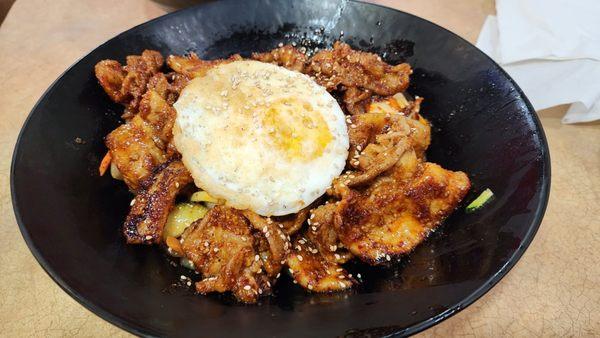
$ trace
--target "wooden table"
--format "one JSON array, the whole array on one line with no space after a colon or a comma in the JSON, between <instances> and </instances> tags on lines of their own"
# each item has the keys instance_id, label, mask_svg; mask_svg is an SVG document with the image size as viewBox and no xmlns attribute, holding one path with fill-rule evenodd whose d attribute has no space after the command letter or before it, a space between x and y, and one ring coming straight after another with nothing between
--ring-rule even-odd
<instances>
[{"instance_id":1,"label":"wooden table","mask_svg":"<svg viewBox=\"0 0 600 338\"><path fill-rule=\"evenodd\" d=\"M0 126L0 245L0 336L129 336L125 332L99 318L74 301L53 282L33 258L19 232L12 209L9 190L9 169L15 140L24 120L34 104L48 86L70 65L101 43L122 31L171 10L155 2L138 0L106 0L66 1L18 0L0 28L0 111L2 115ZM553 177L550 203L541 227L534 241L519 263L498 285L474 304L448 320L422 334L428 336L600 336L600 170L600 123L563 125L559 122L565 107L539 112L550 145ZM494 12L493 0L465 0L457 1L435 0L377 1L410 12L435 22L474 42L485 17Z\"/></svg>"}]
</instances>

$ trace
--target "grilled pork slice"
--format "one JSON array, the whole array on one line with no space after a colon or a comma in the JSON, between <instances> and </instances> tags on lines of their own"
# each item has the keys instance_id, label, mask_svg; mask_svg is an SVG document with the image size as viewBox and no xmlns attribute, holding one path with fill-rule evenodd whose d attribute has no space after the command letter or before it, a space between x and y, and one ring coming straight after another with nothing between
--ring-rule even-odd
<instances>
[{"instance_id":1,"label":"grilled pork slice","mask_svg":"<svg viewBox=\"0 0 600 338\"><path fill-rule=\"evenodd\" d=\"M122 66L118 61L112 60L102 60L95 65L95 74L102 87L110 98L115 102L123 104L131 112L136 111L142 96L146 91L147 84L151 77L158 72L164 63L164 59L159 52L152 50L144 50L141 55L133 55L127 56L126 65Z\"/></svg>"},{"instance_id":2,"label":"grilled pork slice","mask_svg":"<svg viewBox=\"0 0 600 338\"><path fill-rule=\"evenodd\" d=\"M306 55L302 53L297 49L290 45L286 45L281 47L280 47L264 53L252 53L252 59L267 63L271 63L280 66L284 67L291 70L300 72L304 72L307 61Z\"/></svg>"},{"instance_id":3,"label":"grilled pork slice","mask_svg":"<svg viewBox=\"0 0 600 338\"><path fill-rule=\"evenodd\" d=\"M355 281L339 263L329 259L309 240L307 236L297 236L293 243L291 252L289 253L286 261L289 268L289 272L296 282L303 287L314 292L328 292L339 291L351 288L354 285Z\"/></svg>"},{"instance_id":4,"label":"grilled pork slice","mask_svg":"<svg viewBox=\"0 0 600 338\"><path fill-rule=\"evenodd\" d=\"M175 110L162 97L159 93L153 90L148 90L144 95L139 105L139 113L110 133L106 138L106 144L111 154L112 160L119 170L130 190L136 193L141 187L141 183L150 177L158 166L167 162L177 154L176 150L170 143L172 136L172 129L176 114Z\"/></svg>"},{"instance_id":5,"label":"grilled pork slice","mask_svg":"<svg viewBox=\"0 0 600 338\"><path fill-rule=\"evenodd\" d=\"M218 65L232 62L242 60L241 56L237 54L233 55L226 59L208 60L202 60L193 52L188 55L181 56L177 55L170 55L167 59L168 66L177 73L181 74L188 78L192 78L204 76L208 70Z\"/></svg>"},{"instance_id":6,"label":"grilled pork slice","mask_svg":"<svg viewBox=\"0 0 600 338\"><path fill-rule=\"evenodd\" d=\"M375 94L385 96L404 91L408 87L409 81L409 76L412 72L410 66L405 63L394 66L388 64L375 54L371 53L354 50L347 44L338 41L334 45L333 49L320 51L311 58L309 64L309 70L315 77L319 83L329 89L334 89L341 85L347 88L352 87L367 89Z\"/></svg>"},{"instance_id":7,"label":"grilled pork slice","mask_svg":"<svg viewBox=\"0 0 600 338\"><path fill-rule=\"evenodd\" d=\"M247 303L255 303L261 295L270 294L272 286L279 274L282 262L278 261L278 265L273 264L274 259L282 259L285 245L287 239L282 232L266 225L266 229L257 231L242 212L225 206L215 206L204 218L193 223L183 234L182 248L187 258L193 262L196 270L202 274L202 280L196 283L196 288L199 293L204 294L212 292L231 292L239 301ZM281 246L274 249L275 245ZM278 237L277 241L272 239Z\"/></svg>"},{"instance_id":8,"label":"grilled pork slice","mask_svg":"<svg viewBox=\"0 0 600 338\"><path fill-rule=\"evenodd\" d=\"M335 227L340 240L353 255L370 264L382 264L411 251L419 244L451 213L466 194L470 186L469 180L465 173L446 170L434 163L421 162L412 151L408 151L393 169L377 177L364 191L349 189L339 204L334 217Z\"/></svg>"},{"instance_id":9,"label":"grilled pork slice","mask_svg":"<svg viewBox=\"0 0 600 338\"><path fill-rule=\"evenodd\" d=\"M128 243L133 244L153 244L161 242L163 229L169 213L174 205L175 198L180 191L188 184L192 182L191 176L181 161L176 160L164 164L156 170L156 173L144 183L145 188L140 191L133 200L131 209L126 219L123 231Z\"/></svg>"}]
</instances>

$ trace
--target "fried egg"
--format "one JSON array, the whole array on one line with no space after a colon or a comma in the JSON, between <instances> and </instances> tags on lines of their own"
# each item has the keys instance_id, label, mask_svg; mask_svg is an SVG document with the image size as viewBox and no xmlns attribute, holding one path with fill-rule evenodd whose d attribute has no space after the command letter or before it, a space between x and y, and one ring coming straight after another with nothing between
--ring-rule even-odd
<instances>
[{"instance_id":1,"label":"fried egg","mask_svg":"<svg viewBox=\"0 0 600 338\"><path fill-rule=\"evenodd\" d=\"M339 176L345 166L349 144L348 133L343 112L335 99L323 88L306 75L274 65L255 61L238 61L220 65L209 70L205 76L191 80L174 105L177 113L174 129L174 143L197 186L232 207L239 209L249 209L263 216L278 216L297 212L323 195L335 177Z\"/></svg>"}]
</instances>

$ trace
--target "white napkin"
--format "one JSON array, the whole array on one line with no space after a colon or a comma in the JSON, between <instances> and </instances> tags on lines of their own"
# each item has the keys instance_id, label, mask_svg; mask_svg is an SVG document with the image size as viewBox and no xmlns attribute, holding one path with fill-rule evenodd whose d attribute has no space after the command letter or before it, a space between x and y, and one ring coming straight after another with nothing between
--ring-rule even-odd
<instances>
[{"instance_id":1,"label":"white napkin","mask_svg":"<svg viewBox=\"0 0 600 338\"><path fill-rule=\"evenodd\" d=\"M515 80L523 90L532 103L535 109L539 110L562 104L572 104L562 121L566 123L586 122L600 119L600 0L579 0L575 1L557 0L496 0L497 17L489 16L485 22L476 45L502 66Z\"/></svg>"}]
</instances>

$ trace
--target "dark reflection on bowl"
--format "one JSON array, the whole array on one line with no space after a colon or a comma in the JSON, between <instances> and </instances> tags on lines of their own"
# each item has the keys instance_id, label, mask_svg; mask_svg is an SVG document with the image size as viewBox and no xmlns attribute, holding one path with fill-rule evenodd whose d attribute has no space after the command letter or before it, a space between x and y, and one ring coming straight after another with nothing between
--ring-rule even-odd
<instances>
[{"instance_id":1,"label":"dark reflection on bowl","mask_svg":"<svg viewBox=\"0 0 600 338\"><path fill-rule=\"evenodd\" d=\"M14 208L25 240L44 269L73 297L100 316L134 333L155 335L216 336L315 336L411 334L439 322L480 297L514 265L535 234L547 202L550 175L548 152L542 129L528 101L509 77L494 63L470 44L441 28L414 16L372 5L345 1L259 1L239 2L225 1L188 9L158 19L124 33L102 45L68 70L47 92L33 110L22 131L14 155L11 180ZM329 46L339 38L358 48L378 52L390 63L410 62L414 69L409 93L425 97L423 113L435 126L427 158L448 168L468 172L474 184L467 201L489 186L496 194L495 202L477 213L465 214L461 206L421 247L389 268L376 268L353 262L350 267L354 275L360 273L363 284L354 290L336 294L312 294L302 291L287 276L276 285L274 297L264 298L258 306L236 304L229 295L196 296L179 278L180 274L196 275L180 267L173 267L159 248L126 246L119 230L131 197L121 183L95 174L104 149L103 136L118 125L121 108L109 101L92 76L93 65L104 58L120 59L151 47L165 54L195 51L202 57L211 58L269 50L281 42L292 42L311 51Z\"/></svg>"}]
</instances>

